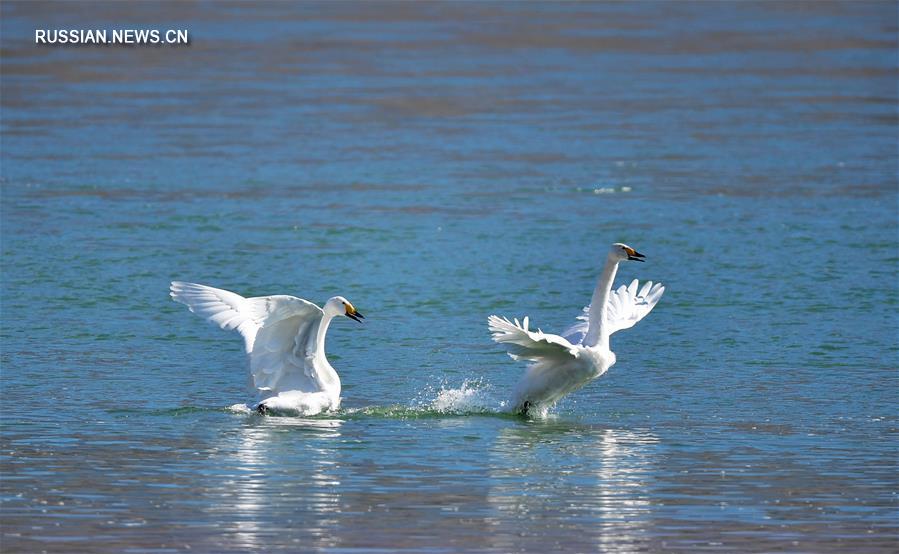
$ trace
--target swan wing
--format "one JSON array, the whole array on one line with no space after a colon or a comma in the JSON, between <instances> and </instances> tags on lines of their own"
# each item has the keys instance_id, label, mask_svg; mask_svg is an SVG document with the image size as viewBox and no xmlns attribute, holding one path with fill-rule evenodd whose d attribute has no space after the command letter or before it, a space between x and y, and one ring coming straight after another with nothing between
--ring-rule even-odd
<instances>
[{"instance_id":1,"label":"swan wing","mask_svg":"<svg viewBox=\"0 0 899 554\"><path fill-rule=\"evenodd\" d=\"M250 371L253 388L262 391L298 390L312 392L319 390L315 365L317 356L317 332L324 313L317 305L303 299L287 295L280 295L246 298L232 292L203 285L176 281L171 284L171 295L174 300L186 304L190 310L226 330L236 329L245 340L245 347L250 359Z\"/></svg>"},{"instance_id":2,"label":"swan wing","mask_svg":"<svg viewBox=\"0 0 899 554\"><path fill-rule=\"evenodd\" d=\"M255 318L248 299L232 292L199 284L177 281L173 281L170 286L170 296L176 301L186 305L190 311L225 330L236 330L244 338L246 353L251 352L256 334L262 322Z\"/></svg>"},{"instance_id":3,"label":"swan wing","mask_svg":"<svg viewBox=\"0 0 899 554\"><path fill-rule=\"evenodd\" d=\"M652 310L658 302L665 291L665 287L660 283L654 283L646 280L640 288L638 280L634 279L627 287L621 286L611 294L605 310L606 321L609 326L609 334L632 327Z\"/></svg>"},{"instance_id":4,"label":"swan wing","mask_svg":"<svg viewBox=\"0 0 899 554\"><path fill-rule=\"evenodd\" d=\"M582 313L576 317L576 322L562 333L562 336L567 340L573 344L581 344L585 338L589 325L588 321L589 315L588 317L590 305L584 307Z\"/></svg>"},{"instance_id":5,"label":"swan wing","mask_svg":"<svg viewBox=\"0 0 899 554\"><path fill-rule=\"evenodd\" d=\"M609 335L623 329L630 328L647 315L657 304L665 290L663 284L650 281L644 282L641 288L638 280L634 279L628 286L623 285L610 293L604 316L609 329ZM563 332L562 336L574 344L580 344L586 335L589 325L589 311L591 306L587 305L577 317L577 322Z\"/></svg>"},{"instance_id":6,"label":"swan wing","mask_svg":"<svg viewBox=\"0 0 899 554\"><path fill-rule=\"evenodd\" d=\"M319 381L318 364L327 363L317 351L317 336L323 315L322 309L310 302L292 296L278 295L251 299L259 313L265 314L262 325L257 333L255 343L249 355L252 385L258 392L277 393L285 391L320 392L323 387Z\"/></svg>"},{"instance_id":7,"label":"swan wing","mask_svg":"<svg viewBox=\"0 0 899 554\"><path fill-rule=\"evenodd\" d=\"M536 362L569 360L578 356L574 345L566 339L558 335L544 333L539 329L533 331L529 329L529 320L526 316L520 324L516 318L513 322L506 318L492 315L488 318L488 324L493 340L505 346L510 356L514 359L522 359Z\"/></svg>"}]
</instances>

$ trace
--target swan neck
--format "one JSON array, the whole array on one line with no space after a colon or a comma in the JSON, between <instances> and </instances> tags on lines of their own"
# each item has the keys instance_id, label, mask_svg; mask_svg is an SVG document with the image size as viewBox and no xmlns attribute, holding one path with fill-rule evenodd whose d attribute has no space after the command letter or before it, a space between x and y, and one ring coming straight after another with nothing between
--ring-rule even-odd
<instances>
[{"instance_id":1,"label":"swan neck","mask_svg":"<svg viewBox=\"0 0 899 554\"><path fill-rule=\"evenodd\" d=\"M339 376L328 361L325 352L325 340L327 331L334 315L325 313L320 322L316 338L316 351L313 366L315 370L314 377L321 391L327 393L331 400L333 409L339 404L339 398L341 390L341 385Z\"/></svg>"},{"instance_id":2,"label":"swan neck","mask_svg":"<svg viewBox=\"0 0 899 554\"><path fill-rule=\"evenodd\" d=\"M325 356L325 339L328 328L335 315L325 313L322 317L317 333L316 340L316 350L317 354L324 358Z\"/></svg>"},{"instance_id":3,"label":"swan neck","mask_svg":"<svg viewBox=\"0 0 899 554\"><path fill-rule=\"evenodd\" d=\"M608 350L608 332L605 320L605 307L608 302L612 285L615 278L620 260L610 253L598 281L592 297L589 313L587 333L583 342L584 346L591 347L601 347Z\"/></svg>"}]
</instances>

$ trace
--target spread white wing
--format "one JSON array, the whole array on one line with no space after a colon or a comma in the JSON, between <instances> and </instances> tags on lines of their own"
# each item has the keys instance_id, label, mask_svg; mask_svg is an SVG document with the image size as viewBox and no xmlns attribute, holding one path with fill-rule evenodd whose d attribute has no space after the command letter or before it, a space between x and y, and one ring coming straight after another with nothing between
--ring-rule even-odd
<instances>
[{"instance_id":1,"label":"spread white wing","mask_svg":"<svg viewBox=\"0 0 899 554\"><path fill-rule=\"evenodd\" d=\"M252 310L248 299L229 291L192 283L173 281L170 286L170 295L174 300L187 305L190 311L225 330L236 329L245 341L245 349L248 354L252 351L256 333L262 322L252 317Z\"/></svg>"},{"instance_id":2,"label":"spread white wing","mask_svg":"<svg viewBox=\"0 0 899 554\"><path fill-rule=\"evenodd\" d=\"M513 322L505 318L492 315L488 319L488 326L494 341L503 345L514 360L522 359L534 362L569 360L577 356L575 348L569 341L562 337L554 334L547 334L538 329L534 331L529 330L529 320L526 316L520 324L516 318Z\"/></svg>"},{"instance_id":3,"label":"spread white wing","mask_svg":"<svg viewBox=\"0 0 899 554\"><path fill-rule=\"evenodd\" d=\"M317 355L317 332L323 316L322 310L314 304L296 297L285 295L245 298L233 292L197 284L176 281L171 283L170 294L173 299L186 305L193 312L226 330L236 329L244 339L246 350L250 358L250 369L253 387L259 391L275 393L291 390L318 392L321 388L315 366Z\"/></svg>"},{"instance_id":4,"label":"spread white wing","mask_svg":"<svg viewBox=\"0 0 899 554\"><path fill-rule=\"evenodd\" d=\"M639 282L635 278L628 286L621 286L610 294L605 310L605 321L609 328L609 335L621 330L630 328L647 315L658 302L665 290L663 284L646 281L638 291ZM588 304L577 318L578 322L565 331L562 335L573 344L580 344L587 332L590 306Z\"/></svg>"}]
</instances>

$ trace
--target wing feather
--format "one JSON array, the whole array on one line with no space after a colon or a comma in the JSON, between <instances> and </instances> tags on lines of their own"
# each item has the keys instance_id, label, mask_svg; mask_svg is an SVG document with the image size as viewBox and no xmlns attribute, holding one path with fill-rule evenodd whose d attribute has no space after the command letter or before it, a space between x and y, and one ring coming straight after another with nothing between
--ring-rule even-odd
<instances>
[{"instance_id":1,"label":"wing feather","mask_svg":"<svg viewBox=\"0 0 899 554\"><path fill-rule=\"evenodd\" d=\"M488 324L493 340L505 346L510 356L514 359L523 359L538 362L553 359L570 359L577 356L577 352L574 346L566 339L558 335L544 333L539 329L533 332L529 328L529 318L525 317L521 323L516 319L512 322L508 318L491 315L488 319Z\"/></svg>"},{"instance_id":2,"label":"wing feather","mask_svg":"<svg viewBox=\"0 0 899 554\"><path fill-rule=\"evenodd\" d=\"M604 315L606 323L609 327L609 335L621 330L630 328L646 316L656 305L665 291L665 287L660 283L654 283L646 280L640 288L638 279L634 279L628 286L622 285L610 294ZM561 335L574 344L581 344L588 330L590 305L584 307L575 324L569 328Z\"/></svg>"},{"instance_id":3,"label":"wing feather","mask_svg":"<svg viewBox=\"0 0 899 554\"><path fill-rule=\"evenodd\" d=\"M609 326L609 334L631 327L646 316L655 306L666 289L658 282L646 281L640 289L638 280L634 279L628 287L621 286L613 296L616 301L608 303L605 314L606 322Z\"/></svg>"},{"instance_id":4,"label":"wing feather","mask_svg":"<svg viewBox=\"0 0 899 554\"><path fill-rule=\"evenodd\" d=\"M226 330L236 329L245 340L245 348L250 358L250 371L254 388L260 391L300 390L317 393L318 387L312 361L316 354L316 336L323 314L321 308L303 299L287 295L279 295L245 298L233 292L197 284L176 281L171 284L171 295L174 300L186 304L191 311Z\"/></svg>"},{"instance_id":5,"label":"wing feather","mask_svg":"<svg viewBox=\"0 0 899 554\"><path fill-rule=\"evenodd\" d=\"M190 311L225 330L237 330L244 339L246 352L251 353L256 333L262 322L253 316L250 310L250 303L248 299L229 291L198 284L177 281L173 281L170 286L170 296L176 301L187 305Z\"/></svg>"}]
</instances>

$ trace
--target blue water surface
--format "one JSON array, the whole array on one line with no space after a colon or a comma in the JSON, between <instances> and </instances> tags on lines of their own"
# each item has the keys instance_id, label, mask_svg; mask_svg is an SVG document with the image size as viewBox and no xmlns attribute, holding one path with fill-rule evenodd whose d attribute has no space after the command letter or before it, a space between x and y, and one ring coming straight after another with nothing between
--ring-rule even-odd
<instances>
[{"instance_id":1,"label":"blue water surface","mask_svg":"<svg viewBox=\"0 0 899 554\"><path fill-rule=\"evenodd\" d=\"M890 552L899 549L897 388L897 9L895 3L273 3L269 4L45 3L2 2L0 224L2 253L0 385L0 545L5 552L514 552L687 551ZM344 382L341 411L310 418L248 416L228 408L250 400L240 339L206 324L167 296L174 279L200 282L250 295L287 293L319 303L341 293L366 314L366 325L338 320L328 334L328 356ZM647 255L647 263L622 265L619 284L637 278L664 282L667 292L648 318L611 339L618 362L606 375L560 403L545 421L507 416L502 405L523 369L488 338L487 315L525 316L546 331L563 331L587 303L610 242L625 241ZM34 28L188 28L190 46L77 47L34 45Z\"/></svg>"}]
</instances>

